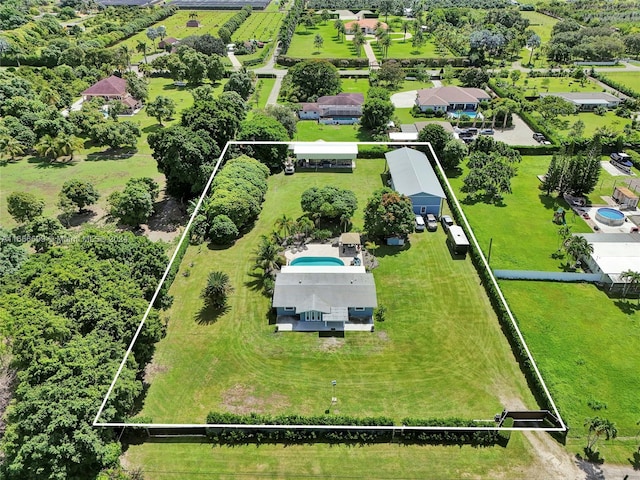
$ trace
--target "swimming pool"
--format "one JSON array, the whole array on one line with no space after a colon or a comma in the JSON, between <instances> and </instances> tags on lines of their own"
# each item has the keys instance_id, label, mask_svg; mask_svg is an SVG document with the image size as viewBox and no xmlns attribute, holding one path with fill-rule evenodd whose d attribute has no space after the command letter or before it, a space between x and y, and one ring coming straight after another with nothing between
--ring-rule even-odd
<instances>
[{"instance_id":1,"label":"swimming pool","mask_svg":"<svg viewBox=\"0 0 640 480\"><path fill-rule=\"evenodd\" d=\"M612 208L599 208L596 212L596 220L606 225L613 226L619 226L623 225L625 221L625 217L624 213Z\"/></svg>"},{"instance_id":2,"label":"swimming pool","mask_svg":"<svg viewBox=\"0 0 640 480\"><path fill-rule=\"evenodd\" d=\"M458 118L460 116L465 115L469 117L470 119L474 119L477 117L481 119L483 115L476 111L451 111L453 112L449 112L449 115L454 118Z\"/></svg>"},{"instance_id":3,"label":"swimming pool","mask_svg":"<svg viewBox=\"0 0 640 480\"><path fill-rule=\"evenodd\" d=\"M306 257L300 257L295 259L291 261L290 265L293 266L344 266L345 264L341 259L333 257L318 257L308 256Z\"/></svg>"}]
</instances>

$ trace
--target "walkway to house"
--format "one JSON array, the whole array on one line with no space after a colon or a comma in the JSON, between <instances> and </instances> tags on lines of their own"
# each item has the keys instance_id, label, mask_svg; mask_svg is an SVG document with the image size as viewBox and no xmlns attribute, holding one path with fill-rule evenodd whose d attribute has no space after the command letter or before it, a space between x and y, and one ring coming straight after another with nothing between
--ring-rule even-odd
<instances>
[{"instance_id":1,"label":"walkway to house","mask_svg":"<svg viewBox=\"0 0 640 480\"><path fill-rule=\"evenodd\" d=\"M232 64L234 72L239 70L242 69L242 63L238 60L233 52L227 51L227 55Z\"/></svg>"}]
</instances>

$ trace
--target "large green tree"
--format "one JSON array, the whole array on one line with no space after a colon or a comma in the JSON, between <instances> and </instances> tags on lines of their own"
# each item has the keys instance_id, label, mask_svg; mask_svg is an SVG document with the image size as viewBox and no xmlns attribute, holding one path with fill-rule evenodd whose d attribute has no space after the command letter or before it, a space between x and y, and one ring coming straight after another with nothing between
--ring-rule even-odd
<instances>
[{"instance_id":1,"label":"large green tree","mask_svg":"<svg viewBox=\"0 0 640 480\"><path fill-rule=\"evenodd\" d=\"M212 172L220 152L217 146L213 143L209 134L201 130L196 131L180 126L173 126L148 135L149 144L153 151L153 156L157 162L159 171L166 175L166 189L169 194L182 198L186 198L200 194Z\"/></svg>"},{"instance_id":2,"label":"large green tree","mask_svg":"<svg viewBox=\"0 0 640 480\"><path fill-rule=\"evenodd\" d=\"M407 197L389 188L386 187L375 192L366 205L364 212L364 227L368 234L374 237L405 236L413 231L415 218L411 200Z\"/></svg>"},{"instance_id":3,"label":"large green tree","mask_svg":"<svg viewBox=\"0 0 640 480\"><path fill-rule=\"evenodd\" d=\"M33 194L28 192L12 192L7 198L7 210L17 223L23 223L32 221L36 217L41 215L44 209L45 203L44 201Z\"/></svg>"},{"instance_id":4,"label":"large green tree","mask_svg":"<svg viewBox=\"0 0 640 480\"><path fill-rule=\"evenodd\" d=\"M163 120L167 119L171 119L175 112L176 106L175 101L169 97L159 95L151 102L147 104L146 109L148 115L155 118L162 127L163 125Z\"/></svg>"},{"instance_id":5,"label":"large green tree","mask_svg":"<svg viewBox=\"0 0 640 480\"><path fill-rule=\"evenodd\" d=\"M143 223L147 221L154 211L154 203L157 198L159 192L159 188L156 182L148 177L130 179L122 192L115 192L110 195L108 199L110 206L110 214L121 223L127 225L137 228Z\"/></svg>"},{"instance_id":6,"label":"large green tree","mask_svg":"<svg viewBox=\"0 0 640 480\"><path fill-rule=\"evenodd\" d=\"M221 308L225 306L227 301L227 297L233 290L228 274L220 271L212 271L207 278L207 283L202 292L201 295L207 304L215 308Z\"/></svg>"},{"instance_id":7,"label":"large green tree","mask_svg":"<svg viewBox=\"0 0 640 480\"><path fill-rule=\"evenodd\" d=\"M435 124L428 124L418 133L418 141L423 142L430 142L436 154L441 155L447 143L453 138L451 134L444 129L441 125ZM421 146L420 149L426 152L429 150Z\"/></svg>"},{"instance_id":8,"label":"large green tree","mask_svg":"<svg viewBox=\"0 0 640 480\"><path fill-rule=\"evenodd\" d=\"M64 183L61 190L60 195L65 197L79 209L79 212L82 212L86 206L94 204L98 200L100 196L92 183L78 179L71 179Z\"/></svg>"},{"instance_id":9,"label":"large green tree","mask_svg":"<svg viewBox=\"0 0 640 480\"><path fill-rule=\"evenodd\" d=\"M308 60L303 62L298 63L289 69L283 81L283 96L292 102L310 102L314 101L321 96L337 94L340 90L341 83L339 73L336 67L326 60Z\"/></svg>"},{"instance_id":10,"label":"large green tree","mask_svg":"<svg viewBox=\"0 0 640 480\"><path fill-rule=\"evenodd\" d=\"M363 106L362 111L361 123L364 128L376 133L383 133L392 119L395 111L393 103L389 100L385 100L377 97L373 97L367 99Z\"/></svg>"},{"instance_id":11,"label":"large green tree","mask_svg":"<svg viewBox=\"0 0 640 480\"><path fill-rule=\"evenodd\" d=\"M242 70L232 73L228 81L224 87L224 91L232 91L238 93L246 101L254 90L254 85L253 74L245 69Z\"/></svg>"},{"instance_id":12,"label":"large green tree","mask_svg":"<svg viewBox=\"0 0 640 480\"><path fill-rule=\"evenodd\" d=\"M287 131L281 123L273 117L260 114L256 114L250 119L242 122L238 136L238 140L285 142L290 139ZM243 145L242 150L248 155L258 160L266 165L273 172L281 171L287 158L288 146L285 144L278 145Z\"/></svg>"},{"instance_id":13,"label":"large green tree","mask_svg":"<svg viewBox=\"0 0 640 480\"><path fill-rule=\"evenodd\" d=\"M323 187L313 187L304 191L301 197L301 205L303 212L316 219L337 220L344 218L348 220L352 217L357 208L357 199L353 191L332 186L325 186Z\"/></svg>"}]
</instances>

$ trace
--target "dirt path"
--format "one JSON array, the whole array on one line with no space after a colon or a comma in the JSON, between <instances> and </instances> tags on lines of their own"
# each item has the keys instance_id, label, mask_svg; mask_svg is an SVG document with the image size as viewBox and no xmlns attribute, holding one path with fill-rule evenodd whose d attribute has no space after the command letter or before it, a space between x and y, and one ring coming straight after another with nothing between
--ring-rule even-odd
<instances>
[{"instance_id":1,"label":"dirt path","mask_svg":"<svg viewBox=\"0 0 640 480\"><path fill-rule=\"evenodd\" d=\"M523 432L525 438L531 445L537 456L537 460L529 469L523 477L529 479L552 479L575 480L585 480L590 479L585 472L579 468L577 461L560 445L548 434L544 432Z\"/></svg>"}]
</instances>

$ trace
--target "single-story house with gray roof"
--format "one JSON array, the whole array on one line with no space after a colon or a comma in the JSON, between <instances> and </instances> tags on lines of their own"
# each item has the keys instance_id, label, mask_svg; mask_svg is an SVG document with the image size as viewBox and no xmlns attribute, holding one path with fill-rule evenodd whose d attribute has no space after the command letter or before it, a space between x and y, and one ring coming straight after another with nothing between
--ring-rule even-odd
<instances>
[{"instance_id":1,"label":"single-story house with gray roof","mask_svg":"<svg viewBox=\"0 0 640 480\"><path fill-rule=\"evenodd\" d=\"M453 86L444 86L418 90L416 97L416 104L423 112L429 110L446 112L453 111L476 111L481 101L489 101L491 98L489 94L482 89Z\"/></svg>"},{"instance_id":2,"label":"single-story house with gray roof","mask_svg":"<svg viewBox=\"0 0 640 480\"><path fill-rule=\"evenodd\" d=\"M296 330L315 331L324 331L329 330L344 331L347 324L354 323L361 325L373 325L373 312L377 305L376 290L373 275L366 272L365 267L313 266L285 266L276 277L272 305L276 312L277 318L276 322L298 322L303 324Z\"/></svg>"},{"instance_id":3,"label":"single-story house with gray roof","mask_svg":"<svg viewBox=\"0 0 640 480\"><path fill-rule=\"evenodd\" d=\"M591 111L598 107L615 108L624 100L606 92L561 92L557 93L540 93L540 97L551 96L559 97L574 104L580 111Z\"/></svg>"},{"instance_id":4,"label":"single-story house with gray roof","mask_svg":"<svg viewBox=\"0 0 640 480\"><path fill-rule=\"evenodd\" d=\"M424 215L430 213L438 217L441 213L443 200L446 196L433 168L425 154L412 148L404 147L384 154L385 155L391 178L391 187L400 193L410 198L412 202L414 213Z\"/></svg>"}]
</instances>

